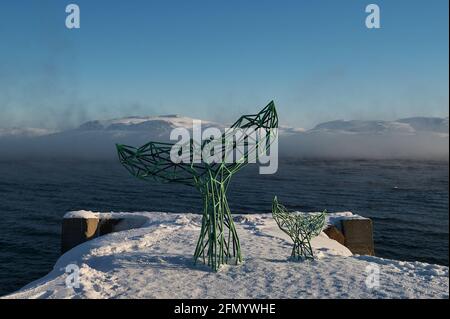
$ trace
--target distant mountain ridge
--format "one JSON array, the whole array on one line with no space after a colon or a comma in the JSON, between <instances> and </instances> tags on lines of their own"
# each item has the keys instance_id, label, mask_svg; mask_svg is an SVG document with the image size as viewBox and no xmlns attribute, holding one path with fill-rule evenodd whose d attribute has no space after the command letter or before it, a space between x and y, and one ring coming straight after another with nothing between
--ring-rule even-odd
<instances>
[{"instance_id":1,"label":"distant mountain ridge","mask_svg":"<svg viewBox=\"0 0 450 319\"><path fill-rule=\"evenodd\" d=\"M46 129L38 128L14 128L4 129L0 128L0 138L5 137L34 137L48 135L53 133L54 131Z\"/></svg>"},{"instance_id":2,"label":"distant mountain ridge","mask_svg":"<svg viewBox=\"0 0 450 319\"><path fill-rule=\"evenodd\" d=\"M434 117L413 117L411 118L407 118L398 120L397 122L409 124L412 127L417 131L430 131L442 133L449 133L449 117L444 118Z\"/></svg>"},{"instance_id":3,"label":"distant mountain ridge","mask_svg":"<svg viewBox=\"0 0 450 319\"><path fill-rule=\"evenodd\" d=\"M100 120L90 121L80 125L78 129L83 130L139 130L137 131L157 128L161 129L181 127L188 128L192 128L193 120L198 121L200 120L178 115L163 115L159 116L139 117L135 116L109 120ZM201 120L202 125L211 126L213 125L220 126L224 125L214 122Z\"/></svg>"},{"instance_id":4,"label":"distant mountain ridge","mask_svg":"<svg viewBox=\"0 0 450 319\"><path fill-rule=\"evenodd\" d=\"M337 120L321 123L309 130L286 126L280 126L280 134L324 133L373 134L387 133L402 134L413 134L420 132L449 133L449 118L429 117L412 117L393 121L371 120ZM108 120L96 120L85 122L75 129L58 132L44 129L34 128L24 128L0 129L0 137L11 136L22 136L26 137L41 136L71 132L92 131L123 131L127 132L138 131L154 134L157 136L168 135L173 128L181 127L191 129L194 120L199 121L200 120L178 115L163 115L161 116L148 116L144 117L134 116ZM201 120L202 127L216 127L220 129L227 127L227 125L211 121Z\"/></svg>"},{"instance_id":5,"label":"distant mountain ridge","mask_svg":"<svg viewBox=\"0 0 450 319\"><path fill-rule=\"evenodd\" d=\"M352 120L347 121L341 120L332 121L319 124L307 132L322 132L371 134L389 133L410 134L421 132L448 133L449 131L449 118L423 117L413 117L391 121L374 121Z\"/></svg>"},{"instance_id":6,"label":"distant mountain ridge","mask_svg":"<svg viewBox=\"0 0 450 319\"><path fill-rule=\"evenodd\" d=\"M441 159L448 160L449 118L423 117L414 117L390 121L337 120L318 124L313 129L307 130L286 126L279 126L279 142L280 155L295 157L330 158L400 158ZM178 115L165 115L163 116L141 117L135 116L109 120L98 120L86 122L74 129L55 132L38 129L0 129L0 157L34 157L38 156L51 157L113 158L116 156L115 143L139 146L151 141L170 142L170 134L174 128L181 127L191 130L194 119ZM222 130L230 126L210 121L201 120L202 128L216 127Z\"/></svg>"}]
</instances>

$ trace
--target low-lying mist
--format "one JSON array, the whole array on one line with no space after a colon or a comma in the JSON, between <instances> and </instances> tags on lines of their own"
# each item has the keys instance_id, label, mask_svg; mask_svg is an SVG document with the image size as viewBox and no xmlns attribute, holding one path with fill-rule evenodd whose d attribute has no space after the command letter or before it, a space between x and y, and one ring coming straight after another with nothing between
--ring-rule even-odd
<instances>
[{"instance_id":1,"label":"low-lying mist","mask_svg":"<svg viewBox=\"0 0 450 319\"><path fill-rule=\"evenodd\" d=\"M338 159L400 159L423 160L449 160L449 143L448 134L425 133L410 135L385 134L379 135L325 134L300 134L279 136L279 157ZM59 134L30 138L10 137L0 138L0 160L64 159L113 160L117 159L115 143L124 144L134 146L140 146L152 140L157 141L169 141L162 137L155 138L139 132L129 132L125 134L119 132L113 133L105 131L93 131L79 132L73 131L72 134Z\"/></svg>"}]
</instances>

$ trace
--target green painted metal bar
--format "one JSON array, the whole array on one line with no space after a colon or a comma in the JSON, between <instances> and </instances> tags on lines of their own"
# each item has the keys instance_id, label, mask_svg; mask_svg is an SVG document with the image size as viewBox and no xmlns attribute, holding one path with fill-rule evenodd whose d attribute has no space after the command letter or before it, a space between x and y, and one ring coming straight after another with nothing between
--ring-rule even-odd
<instances>
[{"instance_id":1,"label":"green painted metal bar","mask_svg":"<svg viewBox=\"0 0 450 319\"><path fill-rule=\"evenodd\" d=\"M277 197L273 198L272 211L272 215L281 230L291 237L294 244L292 249L291 256L294 260L307 259L314 259L313 250L311 246L311 239L319 235L325 225L326 215L326 211L318 214L301 214L289 213L284 206L278 203Z\"/></svg>"},{"instance_id":2,"label":"green painted metal bar","mask_svg":"<svg viewBox=\"0 0 450 319\"><path fill-rule=\"evenodd\" d=\"M189 148L191 152L191 163L173 163L170 158L170 152L173 145L168 143L150 142L138 148L125 145L116 145L120 162L133 176L145 180L150 179L162 182L176 183L194 187L198 189L203 199L203 212L202 223L199 237L194 254L194 263L201 259L217 272L221 264L232 262L238 265L242 260L241 246L228 203L226 193L232 175L249 163L249 156L258 151L263 141L256 141L253 150L246 147L243 156L236 162L228 163L224 160L226 156L224 141L228 141L232 132L225 132L220 141L213 141L222 143L222 162L209 164L205 163L193 163L192 156L194 149L194 141L190 140ZM264 152L268 151L271 143L266 143L277 134L278 122L278 117L274 102L272 100L266 107L257 114L241 116L230 128L235 129L264 129L266 137ZM234 143L233 152L239 143ZM249 145L247 138L245 145ZM206 144L202 143L202 150Z\"/></svg>"}]
</instances>

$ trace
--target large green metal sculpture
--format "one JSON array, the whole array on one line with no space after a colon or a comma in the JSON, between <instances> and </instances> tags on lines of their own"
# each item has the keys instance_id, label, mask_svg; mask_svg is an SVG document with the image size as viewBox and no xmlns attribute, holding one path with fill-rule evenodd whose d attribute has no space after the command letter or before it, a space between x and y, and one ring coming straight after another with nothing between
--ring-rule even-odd
<instances>
[{"instance_id":1,"label":"large green metal sculpture","mask_svg":"<svg viewBox=\"0 0 450 319\"><path fill-rule=\"evenodd\" d=\"M245 165L254 161L258 154L268 151L271 144L276 138L278 123L277 112L273 101L257 114L242 116L231 126L231 130L225 132L219 140L206 141L199 143L191 139L187 146L190 151L188 163L177 163L171 160L171 151L174 144L150 142L138 148L122 145L116 145L120 161L131 174L142 179L150 178L159 181L182 184L194 187L199 190L203 199L203 214L200 234L194 254L194 263L200 258L215 271L219 270L220 265L231 262L238 263L242 261L241 247L226 196L231 177L235 173ZM213 149L218 143L222 144L222 161L216 163L196 162L192 159L207 147ZM236 129L252 131L257 130L264 132L265 139L254 141L252 134L237 136L231 136ZM237 159L228 164L226 160L235 150L239 149L238 145L245 146L241 149L241 154L235 156Z\"/></svg>"},{"instance_id":2,"label":"large green metal sculpture","mask_svg":"<svg viewBox=\"0 0 450 319\"><path fill-rule=\"evenodd\" d=\"M314 259L314 256L310 241L314 237L318 236L322 230L325 224L326 211L318 214L303 214L289 213L284 206L278 203L277 197L275 197L272 206L272 214L280 229L290 236L294 244L291 255L291 258L296 260L305 259Z\"/></svg>"}]
</instances>

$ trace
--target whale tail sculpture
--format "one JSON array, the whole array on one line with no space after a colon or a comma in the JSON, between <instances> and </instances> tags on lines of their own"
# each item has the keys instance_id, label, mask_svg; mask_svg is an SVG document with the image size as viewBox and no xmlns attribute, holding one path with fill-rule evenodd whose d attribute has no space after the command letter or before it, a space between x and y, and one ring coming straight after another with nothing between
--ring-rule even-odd
<instances>
[{"instance_id":1,"label":"whale tail sculpture","mask_svg":"<svg viewBox=\"0 0 450 319\"><path fill-rule=\"evenodd\" d=\"M267 152L271 144L276 139L278 124L278 118L274 102L272 101L262 110L256 114L242 116L231 126L232 130L227 131L222 135L221 139L199 143L191 140L184 147L190 151L184 162L176 163L171 160L171 152L174 145L166 143L150 142L138 148L124 145L116 145L120 162L133 176L143 179L152 179L163 182L177 183L198 188L203 200L203 213L201 230L194 254L194 263L201 259L215 271L219 269L220 265L232 261L236 263L242 262L241 246L228 203L226 194L232 175L244 166L252 161L260 153ZM222 160L210 163L204 161L197 163L192 159L207 147L212 148L218 145L222 150ZM256 141L248 141L256 135L248 134L234 135L233 129L238 129L246 131L262 130L264 138ZM236 156L236 160L229 162L224 160L239 148L239 144L245 146L241 149L241 154Z\"/></svg>"},{"instance_id":2,"label":"whale tail sculpture","mask_svg":"<svg viewBox=\"0 0 450 319\"><path fill-rule=\"evenodd\" d=\"M279 204L276 195L273 200L272 209L272 215L281 230L291 237L294 244L291 255L292 258L298 260L302 258L307 259L314 259L314 256L310 241L314 237L318 236L322 230L325 224L326 211L318 214L301 214L289 213L283 205Z\"/></svg>"}]
</instances>

